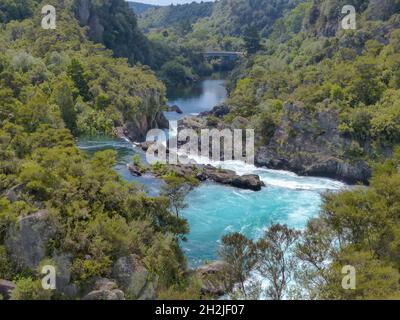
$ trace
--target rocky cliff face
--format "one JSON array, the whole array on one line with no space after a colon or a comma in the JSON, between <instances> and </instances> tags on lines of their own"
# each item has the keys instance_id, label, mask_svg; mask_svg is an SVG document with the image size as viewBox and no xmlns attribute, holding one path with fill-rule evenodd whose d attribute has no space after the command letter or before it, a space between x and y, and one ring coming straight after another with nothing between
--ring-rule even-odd
<instances>
[{"instance_id":1,"label":"rocky cliff face","mask_svg":"<svg viewBox=\"0 0 400 320\"><path fill-rule=\"evenodd\" d=\"M148 63L147 58L151 56L146 38L141 33L137 27L136 18L127 5L123 0L115 0L109 1L101 0L97 1L89 0L75 0L74 7L75 15L81 25L88 27L88 35L92 41L104 44L107 48L111 49L116 57L126 57L133 64L137 62ZM121 128L120 132L133 141L144 141L148 131L154 128L168 128L168 122L164 116L162 110L164 106L164 92L155 86L154 88L150 88L138 90L133 90L142 102L134 115L132 112L122 114L123 122L116 125Z\"/></svg>"},{"instance_id":2,"label":"rocky cliff face","mask_svg":"<svg viewBox=\"0 0 400 320\"><path fill-rule=\"evenodd\" d=\"M362 12L367 11L368 20L380 20L384 21L388 19L400 9L399 4L397 0L371 0L359 1L337 0L315 0L309 13L304 22L304 28L307 32L317 36L331 37L335 36L340 29L340 19L346 15L341 13L343 6L348 5L352 5L356 8L357 18Z\"/></svg>"},{"instance_id":3,"label":"rocky cliff face","mask_svg":"<svg viewBox=\"0 0 400 320\"><path fill-rule=\"evenodd\" d=\"M46 252L48 241L54 237L56 230L48 221L49 212L46 210L39 210L39 211L31 215L19 219L19 223L9 228L5 241L5 245L11 254L12 261L20 266L31 268L36 268L44 257L46 256Z\"/></svg>"},{"instance_id":4,"label":"rocky cliff face","mask_svg":"<svg viewBox=\"0 0 400 320\"><path fill-rule=\"evenodd\" d=\"M372 172L367 162L357 159L352 160L349 155L354 147L354 141L350 138L343 135L338 129L339 115L337 111L330 109L309 110L302 102L286 103L280 121L268 143L258 148L255 154L255 162L256 166L280 170L287 170L302 175L327 177L343 181L351 184L360 183L367 184ZM188 128L196 130L213 127L219 129L229 128L233 129L248 128L252 126L248 119L237 117L227 126L221 118L231 111L229 106L218 106L212 110L204 113L197 117L185 118L179 122L179 129ZM369 142L365 141L364 149L369 150ZM214 116L211 124L207 116Z\"/></svg>"},{"instance_id":5,"label":"rocky cliff face","mask_svg":"<svg viewBox=\"0 0 400 320\"><path fill-rule=\"evenodd\" d=\"M366 183L371 176L371 170L366 162L358 160L351 161L343 157L343 153L351 149L352 144L352 140L342 135L338 129L338 115L336 111L326 109L321 111L309 111L301 102L291 104L287 104L284 108L284 113L280 123L268 145L262 147L257 150L255 160L257 165L275 169L289 170L302 175L318 176L329 177L351 183L355 183L359 182Z\"/></svg>"},{"instance_id":6,"label":"rocky cliff face","mask_svg":"<svg viewBox=\"0 0 400 320\"><path fill-rule=\"evenodd\" d=\"M48 210L43 209L35 213L19 219L17 223L10 226L8 229L5 241L5 246L11 254L10 258L15 265L26 270L37 270L41 263L47 259L56 267L56 292L65 296L76 298L86 291L86 293L83 297L84 300L123 300L126 296L130 298L141 299L155 299L156 295L157 279L150 279L149 272L144 266L139 257L135 255L131 255L126 257L121 257L116 261L112 271L113 279L90 279L95 285L89 286L89 290L85 289L85 285L81 287L71 281L71 270L72 262L75 257L69 253L56 252L55 250L49 250L49 245L57 237L57 228L51 219ZM9 299L12 291L16 285L8 280L0 279L0 293L4 299Z\"/></svg>"},{"instance_id":7,"label":"rocky cliff face","mask_svg":"<svg viewBox=\"0 0 400 320\"><path fill-rule=\"evenodd\" d=\"M148 131L155 128L165 129L169 129L169 122L165 117L163 112L164 100L164 94L155 89L153 90L147 90L141 93L140 96L142 102L137 112L133 114L127 114L123 116L124 120L123 129L123 134L132 141L138 142L142 142L146 140L146 136Z\"/></svg>"}]
</instances>

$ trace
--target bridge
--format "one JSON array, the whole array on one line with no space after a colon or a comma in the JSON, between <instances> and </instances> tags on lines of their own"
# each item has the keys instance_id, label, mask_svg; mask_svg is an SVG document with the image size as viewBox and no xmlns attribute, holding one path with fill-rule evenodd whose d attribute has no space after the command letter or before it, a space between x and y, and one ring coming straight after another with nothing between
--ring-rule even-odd
<instances>
[{"instance_id":1,"label":"bridge","mask_svg":"<svg viewBox=\"0 0 400 320\"><path fill-rule=\"evenodd\" d=\"M202 53L204 54L203 55L208 58L222 58L235 59L244 56L244 52L218 51L206 51Z\"/></svg>"}]
</instances>

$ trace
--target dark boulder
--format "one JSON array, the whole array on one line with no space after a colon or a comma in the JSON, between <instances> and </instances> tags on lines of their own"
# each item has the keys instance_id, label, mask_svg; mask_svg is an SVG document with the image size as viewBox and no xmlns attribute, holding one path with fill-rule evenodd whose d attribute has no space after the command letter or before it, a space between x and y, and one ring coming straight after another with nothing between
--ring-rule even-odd
<instances>
[{"instance_id":1,"label":"dark boulder","mask_svg":"<svg viewBox=\"0 0 400 320\"><path fill-rule=\"evenodd\" d=\"M179 106L175 105L171 106L167 106L167 112L175 112L179 114L183 114L183 112L180 108Z\"/></svg>"},{"instance_id":2,"label":"dark boulder","mask_svg":"<svg viewBox=\"0 0 400 320\"><path fill-rule=\"evenodd\" d=\"M234 171L221 169L210 166L206 166L203 171L204 175L207 180L211 180L223 184L230 185L234 187L256 191L260 191L263 186L265 186L264 182L260 180L259 176L255 175L245 175L241 176L236 174Z\"/></svg>"},{"instance_id":3,"label":"dark boulder","mask_svg":"<svg viewBox=\"0 0 400 320\"><path fill-rule=\"evenodd\" d=\"M200 113L200 117L214 116L218 118L221 118L228 114L230 111L230 110L229 106L222 104L224 105L215 106L211 111L207 111Z\"/></svg>"},{"instance_id":4,"label":"dark boulder","mask_svg":"<svg viewBox=\"0 0 400 320\"><path fill-rule=\"evenodd\" d=\"M372 175L372 171L366 162L362 161L357 161L353 163L349 163L335 158L330 158L330 159L316 163L310 166L305 172L307 175L316 176L329 177L341 180L347 183L353 184L359 182L367 184Z\"/></svg>"},{"instance_id":5,"label":"dark boulder","mask_svg":"<svg viewBox=\"0 0 400 320\"><path fill-rule=\"evenodd\" d=\"M150 300L156 298L156 294L155 289L157 280L153 279L150 280L150 276L148 270L144 266L137 255L130 255L128 256L119 258L116 262L113 268L112 274L114 279L116 279L119 285L123 290L127 296L134 299L145 300Z\"/></svg>"},{"instance_id":6,"label":"dark boulder","mask_svg":"<svg viewBox=\"0 0 400 320\"><path fill-rule=\"evenodd\" d=\"M132 175L137 176L142 176L142 168L141 168L138 166L132 163L128 165L128 169Z\"/></svg>"},{"instance_id":7,"label":"dark boulder","mask_svg":"<svg viewBox=\"0 0 400 320\"><path fill-rule=\"evenodd\" d=\"M151 146L155 144L157 142L151 141L147 141L143 142L138 144L138 145L142 150L146 152L150 147Z\"/></svg>"},{"instance_id":8,"label":"dark boulder","mask_svg":"<svg viewBox=\"0 0 400 320\"><path fill-rule=\"evenodd\" d=\"M10 227L7 233L5 241L5 246L11 254L11 258L13 262L26 267L32 268L36 268L44 257L46 256L46 251L48 243L55 235L56 229L49 219L49 214L48 210L40 210L37 212L25 217L20 218L17 224Z\"/></svg>"},{"instance_id":9,"label":"dark boulder","mask_svg":"<svg viewBox=\"0 0 400 320\"><path fill-rule=\"evenodd\" d=\"M226 270L227 264L222 261L216 261L209 264L204 265L200 267L196 271L197 275L201 282L201 291L203 294L215 296L221 296L227 293L231 289L229 282L225 280Z\"/></svg>"}]
</instances>

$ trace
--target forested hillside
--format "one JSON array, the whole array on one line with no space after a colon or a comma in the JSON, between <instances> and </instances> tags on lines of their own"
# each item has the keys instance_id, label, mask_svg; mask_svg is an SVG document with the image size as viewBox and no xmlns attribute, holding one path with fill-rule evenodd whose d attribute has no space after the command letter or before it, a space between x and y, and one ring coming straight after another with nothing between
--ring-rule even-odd
<instances>
[{"instance_id":1,"label":"forested hillside","mask_svg":"<svg viewBox=\"0 0 400 320\"><path fill-rule=\"evenodd\" d=\"M180 5L172 5L153 8L140 15L139 21L139 25L143 30L148 31L152 29L171 28L171 27L182 28L187 28L202 18L208 17L212 14L213 6L213 2L200 2L202 3L192 2L192 3Z\"/></svg>"},{"instance_id":2,"label":"forested hillside","mask_svg":"<svg viewBox=\"0 0 400 320\"><path fill-rule=\"evenodd\" d=\"M129 62L133 64L137 62L149 65L152 65L154 61L150 44L144 35L138 30L136 17L126 1L116 0L111 1L107 0L92 1L88 0L79 0L74 2L74 11L76 16L79 20L80 24L89 28L89 36L92 41L103 43L109 49L111 49L116 57L124 57L128 58Z\"/></svg>"},{"instance_id":3,"label":"forested hillside","mask_svg":"<svg viewBox=\"0 0 400 320\"><path fill-rule=\"evenodd\" d=\"M155 5L147 4L138 2L128 1L128 4L130 8L132 8L136 15L139 15L152 8L158 7Z\"/></svg>"},{"instance_id":4,"label":"forested hillside","mask_svg":"<svg viewBox=\"0 0 400 320\"><path fill-rule=\"evenodd\" d=\"M359 13L357 30L338 30L343 1L331 1L313 2L309 1L300 5L276 23L270 37L260 51L247 59L246 69L237 70L239 80L230 100L233 112L229 117L236 115L248 117L259 130L260 146L257 160L260 164L292 170L305 174L339 177L350 182L367 181L369 177L368 162L389 156L399 141L398 128L398 70L397 66L398 56L397 43L399 39L398 5L396 1L387 1L387 6L378 6L376 1L354 3ZM250 114L258 114L252 120ZM297 26L297 21L303 22Z\"/></svg>"},{"instance_id":5,"label":"forested hillside","mask_svg":"<svg viewBox=\"0 0 400 320\"><path fill-rule=\"evenodd\" d=\"M185 30L185 40L192 44L197 43L212 49L239 50L242 43L240 38L242 37L248 27L254 27L264 36L268 36L275 21L283 16L284 12L295 7L302 0L259 0L255 1L239 0L221 0L211 3L194 3L190 4L157 8L148 11L139 17L139 26L145 31L162 32L165 28L171 33L180 30Z\"/></svg>"},{"instance_id":6,"label":"forested hillside","mask_svg":"<svg viewBox=\"0 0 400 320\"><path fill-rule=\"evenodd\" d=\"M277 19L282 17L285 11L292 9L303 0L254 0L250 1L244 0L222 0L215 2L212 14L209 19L205 19L200 22L198 28L202 28L210 30L212 35L237 36L242 35L246 27L250 25L256 28L264 36L268 36L275 21Z\"/></svg>"}]
</instances>

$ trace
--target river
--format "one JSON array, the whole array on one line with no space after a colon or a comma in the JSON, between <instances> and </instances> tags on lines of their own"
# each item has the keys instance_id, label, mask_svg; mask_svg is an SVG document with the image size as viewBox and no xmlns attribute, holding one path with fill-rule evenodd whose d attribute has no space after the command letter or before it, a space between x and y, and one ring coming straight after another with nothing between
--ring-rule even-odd
<instances>
[{"instance_id":1,"label":"river","mask_svg":"<svg viewBox=\"0 0 400 320\"><path fill-rule=\"evenodd\" d=\"M181 244L191 266L197 266L205 261L217 259L218 248L221 237L228 232L239 231L252 238L256 238L260 236L265 228L273 223L280 222L299 229L304 227L308 219L317 215L321 207L321 194L328 190L339 190L345 186L340 182L330 179L307 177L301 177L289 172L280 171L257 168L237 161L219 162L220 167L234 170L239 174L258 174L267 186L256 192L206 182L191 192L187 198L188 208L182 211L182 216L189 220L190 230L188 241ZM225 82L221 80L204 80L192 87L169 93L169 105L179 105L184 114L166 113L168 120L176 120L186 115L195 115L201 112L209 110L214 106L223 102L227 97ZM95 138L80 139L78 143L79 147L91 153L101 150L110 149L116 150L118 154L118 162L115 169L128 181L142 183L150 195L157 195L162 182L147 175L140 177L134 177L129 173L127 166L134 154L138 154L144 159L143 152L128 142L112 138L99 137Z\"/></svg>"}]
</instances>

